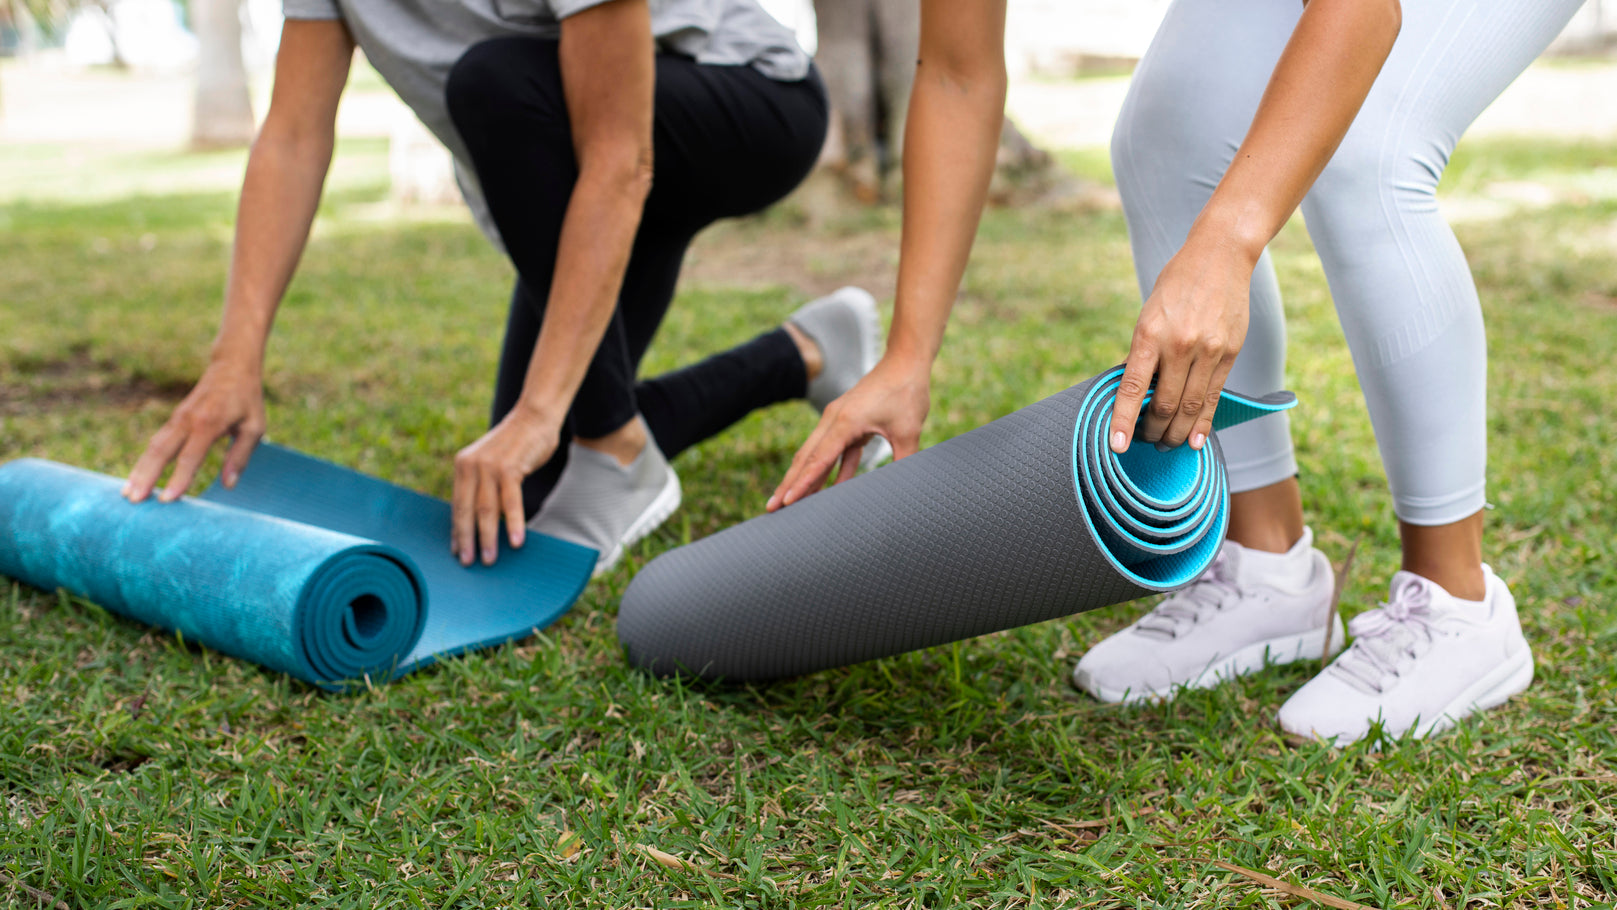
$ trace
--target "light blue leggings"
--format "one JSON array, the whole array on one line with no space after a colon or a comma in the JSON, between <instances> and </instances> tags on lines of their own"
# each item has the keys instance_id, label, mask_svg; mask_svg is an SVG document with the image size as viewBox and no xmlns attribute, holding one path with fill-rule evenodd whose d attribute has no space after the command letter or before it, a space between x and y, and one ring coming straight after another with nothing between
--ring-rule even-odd
<instances>
[{"instance_id":1,"label":"light blue leggings","mask_svg":"<svg viewBox=\"0 0 1617 910\"><path fill-rule=\"evenodd\" d=\"M1462 250L1438 210L1435 191L1453 148L1474 119L1544 50L1582 4L1582 0L1402 0L1402 30L1358 117L1301 208L1322 263L1368 406L1399 519L1418 525L1448 524L1485 506L1486 436L1486 341L1477 293ZM1300 0L1175 0L1132 81L1112 142L1113 165L1124 206L1142 295L1178 249L1245 136L1265 86L1303 8ZM1265 253L1252 276L1250 330L1227 386L1259 396L1284 387L1285 329L1281 299L1272 263ZM1296 474L1287 416L1281 413L1220 433L1234 492L1261 488Z\"/></svg>"}]
</instances>

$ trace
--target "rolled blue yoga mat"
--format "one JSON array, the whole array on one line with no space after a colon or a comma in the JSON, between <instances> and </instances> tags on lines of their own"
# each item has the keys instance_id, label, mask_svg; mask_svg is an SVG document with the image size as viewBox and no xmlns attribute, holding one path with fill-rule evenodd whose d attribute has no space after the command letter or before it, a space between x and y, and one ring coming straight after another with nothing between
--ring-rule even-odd
<instances>
[{"instance_id":1,"label":"rolled blue yoga mat","mask_svg":"<svg viewBox=\"0 0 1617 910\"><path fill-rule=\"evenodd\" d=\"M383 682L453 654L510 641L545 627L566 612L587 584L597 555L592 549L530 532L521 551L504 547L495 566L462 568L449 551L449 504L274 445L261 445L234 491L216 484L199 498L131 505L119 496L123 480L45 461L23 459L0 466L0 574L46 590L64 588L121 615L180 633L185 638L326 688L339 689L361 681Z\"/></svg>"},{"instance_id":2,"label":"rolled blue yoga mat","mask_svg":"<svg viewBox=\"0 0 1617 910\"><path fill-rule=\"evenodd\" d=\"M648 564L631 583L620 606L618 630L631 662L654 673L743 681L795 676L1051 619L1186 586L1210 566L1228 530L1228 479L1216 434L1199 452L1184 445L1164 452L1138 441L1120 456L1107 446L1110 416L1122 370L1115 368L1026 408L780 510L663 554ZM1290 392L1254 398L1226 390L1215 414L1214 431L1295 406Z\"/></svg>"}]
</instances>

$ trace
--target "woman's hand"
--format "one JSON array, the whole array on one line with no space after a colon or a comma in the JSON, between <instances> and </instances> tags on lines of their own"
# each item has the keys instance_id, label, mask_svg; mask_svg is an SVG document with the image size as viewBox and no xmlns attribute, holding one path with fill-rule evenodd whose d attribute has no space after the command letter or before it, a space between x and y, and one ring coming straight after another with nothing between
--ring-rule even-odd
<instances>
[{"instance_id":1,"label":"woman's hand","mask_svg":"<svg viewBox=\"0 0 1617 910\"><path fill-rule=\"evenodd\" d=\"M1144 441L1171 448L1189 440L1192 449L1201 449L1212 430L1213 417L1223 386L1245 339L1249 317L1250 279L1257 260L1240 243L1201 240L1193 235L1161 273L1138 318L1125 369L1120 382L1111 425L1111 449L1120 453L1127 450L1153 375L1157 376L1155 391L1139 434Z\"/></svg>"},{"instance_id":2,"label":"woman's hand","mask_svg":"<svg viewBox=\"0 0 1617 910\"><path fill-rule=\"evenodd\" d=\"M524 544L526 524L522 487L524 479L549 460L559 444L559 423L520 403L495 427L456 455L454 463L455 478L452 500L452 549L463 566L471 566L479 549L483 565L492 565L497 558L499 526L503 515L512 548L519 548Z\"/></svg>"},{"instance_id":3,"label":"woman's hand","mask_svg":"<svg viewBox=\"0 0 1617 910\"><path fill-rule=\"evenodd\" d=\"M233 440L225 459L222 475L225 487L234 487L266 429L266 422L260 373L255 367L242 365L238 360L215 360L162 428L152 437L146 450L131 473L122 491L130 502L139 503L148 497L171 462L175 467L172 477L158 499L170 503L185 494L214 443L229 434Z\"/></svg>"},{"instance_id":4,"label":"woman's hand","mask_svg":"<svg viewBox=\"0 0 1617 910\"><path fill-rule=\"evenodd\" d=\"M895 460L913 454L919 447L919 435L930 407L929 375L930 361L907 363L885 358L854 386L827 407L816 429L797 452L786 475L765 506L771 513L819 490L840 460L836 482L841 483L856 472L864 445L877 435L885 437L893 447Z\"/></svg>"}]
</instances>

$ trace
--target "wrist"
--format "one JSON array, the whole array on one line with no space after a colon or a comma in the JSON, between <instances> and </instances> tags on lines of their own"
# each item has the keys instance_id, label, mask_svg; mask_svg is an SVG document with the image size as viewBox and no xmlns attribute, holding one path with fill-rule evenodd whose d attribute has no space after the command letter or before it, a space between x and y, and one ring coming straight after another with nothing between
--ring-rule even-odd
<instances>
[{"instance_id":1,"label":"wrist","mask_svg":"<svg viewBox=\"0 0 1617 910\"><path fill-rule=\"evenodd\" d=\"M886 347L881 360L881 365L887 372L928 379L941 344L941 338L932 338L926 333L907 330L901 321L895 320L895 324L890 331Z\"/></svg>"},{"instance_id":2,"label":"wrist","mask_svg":"<svg viewBox=\"0 0 1617 910\"><path fill-rule=\"evenodd\" d=\"M523 422L535 427L558 432L566 414L556 412L555 408L546 404L546 400L525 394L518 399L506 419Z\"/></svg>"},{"instance_id":3,"label":"wrist","mask_svg":"<svg viewBox=\"0 0 1617 910\"><path fill-rule=\"evenodd\" d=\"M929 385L934 356L924 351L918 351L903 345L891 344L873 371L879 371L885 375L894 377L913 384Z\"/></svg>"},{"instance_id":4,"label":"wrist","mask_svg":"<svg viewBox=\"0 0 1617 910\"><path fill-rule=\"evenodd\" d=\"M222 326L211 347L209 357L209 366L225 368L255 375L261 375L268 335L242 331L226 325Z\"/></svg>"},{"instance_id":5,"label":"wrist","mask_svg":"<svg viewBox=\"0 0 1617 910\"><path fill-rule=\"evenodd\" d=\"M216 342L210 353L208 368L226 371L237 374L256 378L262 376L263 352L261 347L231 345Z\"/></svg>"},{"instance_id":6,"label":"wrist","mask_svg":"<svg viewBox=\"0 0 1617 910\"><path fill-rule=\"evenodd\" d=\"M1187 248L1199 249L1242 257L1253 268L1279 228L1271 225L1272 220L1259 211L1235 209L1210 203L1194 222L1184 245Z\"/></svg>"}]
</instances>

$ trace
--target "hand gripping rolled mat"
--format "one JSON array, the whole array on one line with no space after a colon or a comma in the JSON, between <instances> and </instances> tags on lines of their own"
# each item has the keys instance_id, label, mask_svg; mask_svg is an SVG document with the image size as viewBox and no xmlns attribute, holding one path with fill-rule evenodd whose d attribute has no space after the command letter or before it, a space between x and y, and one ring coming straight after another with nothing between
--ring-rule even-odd
<instances>
[{"instance_id":1,"label":"hand gripping rolled mat","mask_svg":"<svg viewBox=\"0 0 1617 910\"><path fill-rule=\"evenodd\" d=\"M1208 568L1226 534L1229 501L1226 472L1216 437L1198 452L1185 445L1165 452L1138 441L1123 456L1112 453L1105 438L1122 368L1115 368L1024 409L880 469L656 558L635 577L621 603L617 630L632 663L651 672L743 681L795 676L1042 621L1185 586ZM1227 427L1294 406L1294 396L1284 392L1257 399L1226 391L1216 411L1215 428Z\"/></svg>"},{"instance_id":2,"label":"hand gripping rolled mat","mask_svg":"<svg viewBox=\"0 0 1617 910\"><path fill-rule=\"evenodd\" d=\"M386 681L449 655L521 638L559 618L580 595L594 567L595 550L532 533L521 550L503 549L495 566L462 568L449 552L450 507L447 503L269 444L261 445L234 491L216 484L199 498L131 505L120 497L122 480L46 461L21 460L0 466L0 574L46 590L64 588L110 610L326 688L341 689L359 680Z\"/></svg>"}]
</instances>

